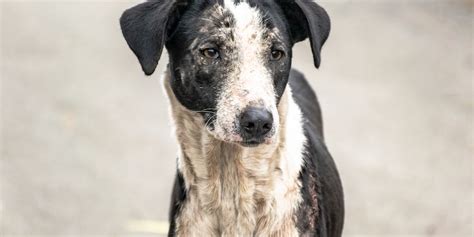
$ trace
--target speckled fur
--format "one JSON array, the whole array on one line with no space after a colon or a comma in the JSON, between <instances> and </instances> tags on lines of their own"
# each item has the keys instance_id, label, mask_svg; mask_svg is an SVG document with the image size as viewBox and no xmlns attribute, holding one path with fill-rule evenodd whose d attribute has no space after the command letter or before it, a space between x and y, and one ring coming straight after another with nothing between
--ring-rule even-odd
<instances>
[{"instance_id":1,"label":"speckled fur","mask_svg":"<svg viewBox=\"0 0 474 237\"><path fill-rule=\"evenodd\" d=\"M268 57L268 52L271 47L273 38L278 37L278 32L276 28L270 29L266 28L263 24L262 13L256 8L251 8L248 3L243 2L236 4L232 1L226 0L224 5L217 4L207 10L203 15L212 16L212 22L223 22L229 26L221 25L216 26L211 24L210 28L203 27L201 31L207 31L212 32L215 37L223 38L222 50L228 52L229 64L225 67L226 69L222 74L224 82L220 91L216 109L215 120L213 128L210 132L218 139L231 142L240 142L242 138L239 136L238 121L238 117L246 108L251 106L265 108L273 114L277 114L276 100L272 74L265 65ZM274 116L274 125L266 137L266 142L271 143L276 136L274 136L278 131L278 116Z\"/></svg>"},{"instance_id":2,"label":"speckled fur","mask_svg":"<svg viewBox=\"0 0 474 237\"><path fill-rule=\"evenodd\" d=\"M203 120L202 116L183 107L176 99L169 85L169 76L165 73L164 86L171 104L171 112L175 127L176 136L180 147L178 166L184 177L188 197L177 220L177 236L298 236L294 215L300 201L300 183L298 175L301 168L304 142L301 120L301 113L291 96L291 90L287 89L278 107L281 131L275 143L263 145L256 148L246 148L218 140L211 135L203 125Z\"/></svg>"}]
</instances>

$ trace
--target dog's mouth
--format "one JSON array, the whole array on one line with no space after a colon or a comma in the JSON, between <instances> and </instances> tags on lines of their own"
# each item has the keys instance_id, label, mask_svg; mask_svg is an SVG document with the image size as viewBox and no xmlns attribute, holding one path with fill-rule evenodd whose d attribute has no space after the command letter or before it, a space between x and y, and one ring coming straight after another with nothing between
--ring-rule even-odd
<instances>
[{"instance_id":1,"label":"dog's mouth","mask_svg":"<svg viewBox=\"0 0 474 237\"><path fill-rule=\"evenodd\" d=\"M274 130L265 136L253 137L243 136L246 134L242 134L241 128L238 127L238 121L236 120L232 122L232 126L225 126L218 120L215 112L207 111L205 112L200 112L204 119L204 125L208 132L210 134L216 139L226 143L239 145L246 148L254 148L258 147L262 145L268 145L272 143L274 139Z\"/></svg>"},{"instance_id":2,"label":"dog's mouth","mask_svg":"<svg viewBox=\"0 0 474 237\"><path fill-rule=\"evenodd\" d=\"M265 143L266 142L262 139L257 139L259 140L253 139L251 140L245 140L239 143L241 146L250 148L259 146L260 145Z\"/></svg>"},{"instance_id":3,"label":"dog's mouth","mask_svg":"<svg viewBox=\"0 0 474 237\"><path fill-rule=\"evenodd\" d=\"M269 144L272 142L271 138L251 139L243 139L240 135L236 134L228 134L227 136L220 134L216 134L215 129L211 129L210 126L207 126L207 130L212 134L215 139L220 140L226 143L232 144L236 144L246 148L253 148L258 147L262 145Z\"/></svg>"}]
</instances>

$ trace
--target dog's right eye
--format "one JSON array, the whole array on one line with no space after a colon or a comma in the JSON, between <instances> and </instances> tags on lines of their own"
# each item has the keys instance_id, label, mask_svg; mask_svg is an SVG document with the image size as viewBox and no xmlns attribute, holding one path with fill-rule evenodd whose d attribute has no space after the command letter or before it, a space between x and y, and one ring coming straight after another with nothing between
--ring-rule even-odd
<instances>
[{"instance_id":1,"label":"dog's right eye","mask_svg":"<svg viewBox=\"0 0 474 237\"><path fill-rule=\"evenodd\" d=\"M212 59L217 59L219 56L219 51L216 49L212 48L209 48L201 50L201 53L206 57Z\"/></svg>"},{"instance_id":2,"label":"dog's right eye","mask_svg":"<svg viewBox=\"0 0 474 237\"><path fill-rule=\"evenodd\" d=\"M281 59L284 55L284 52L280 50L272 50L271 53L271 60L273 61L277 61Z\"/></svg>"}]
</instances>

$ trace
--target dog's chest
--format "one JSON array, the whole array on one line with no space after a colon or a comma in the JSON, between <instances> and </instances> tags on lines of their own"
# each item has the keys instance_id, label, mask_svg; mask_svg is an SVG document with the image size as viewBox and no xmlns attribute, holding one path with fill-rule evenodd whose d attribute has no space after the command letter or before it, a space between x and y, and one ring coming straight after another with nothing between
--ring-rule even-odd
<instances>
[{"instance_id":1,"label":"dog's chest","mask_svg":"<svg viewBox=\"0 0 474 237\"><path fill-rule=\"evenodd\" d=\"M185 183L186 198L181 204L175 219L176 224L175 233L179 236L298 236L298 231L296 227L295 213L301 202L301 184L298 178L303 162L304 138L302 129L301 114L299 108L292 99L291 90L287 90L282 98L279 107L280 127L279 140L271 144L265 145L250 149L217 140L202 126L203 122L202 118L182 108L173 96L169 96L176 130L176 136L180 145L180 153L178 161L178 167ZM169 95L172 95L169 87L165 87Z\"/></svg>"},{"instance_id":2,"label":"dog's chest","mask_svg":"<svg viewBox=\"0 0 474 237\"><path fill-rule=\"evenodd\" d=\"M293 209L299 201L299 182L293 182L294 187L288 189L288 182L284 182L281 169L277 167L277 163L267 159L255 159L255 154L238 154L240 159L236 159L235 154L227 156L226 151L220 150L221 156L213 158L207 157L207 170L196 169L195 176L207 178L195 178L196 183L190 187L188 198L177 220L178 228L178 235L183 236L298 236L293 215Z\"/></svg>"}]
</instances>

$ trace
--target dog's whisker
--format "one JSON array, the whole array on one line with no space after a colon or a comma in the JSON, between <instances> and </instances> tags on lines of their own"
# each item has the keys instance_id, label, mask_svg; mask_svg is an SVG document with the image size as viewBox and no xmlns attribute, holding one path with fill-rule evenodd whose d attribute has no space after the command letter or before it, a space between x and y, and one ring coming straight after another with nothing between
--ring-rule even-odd
<instances>
[{"instance_id":1,"label":"dog's whisker","mask_svg":"<svg viewBox=\"0 0 474 237\"><path fill-rule=\"evenodd\" d=\"M216 113L215 109L211 108L206 108L208 109L198 110L193 112L200 113L207 113L214 114Z\"/></svg>"},{"instance_id":2,"label":"dog's whisker","mask_svg":"<svg viewBox=\"0 0 474 237\"><path fill-rule=\"evenodd\" d=\"M214 115L209 118L207 120L205 124L205 126L209 126L213 121L213 119L217 117L217 115Z\"/></svg>"}]
</instances>

